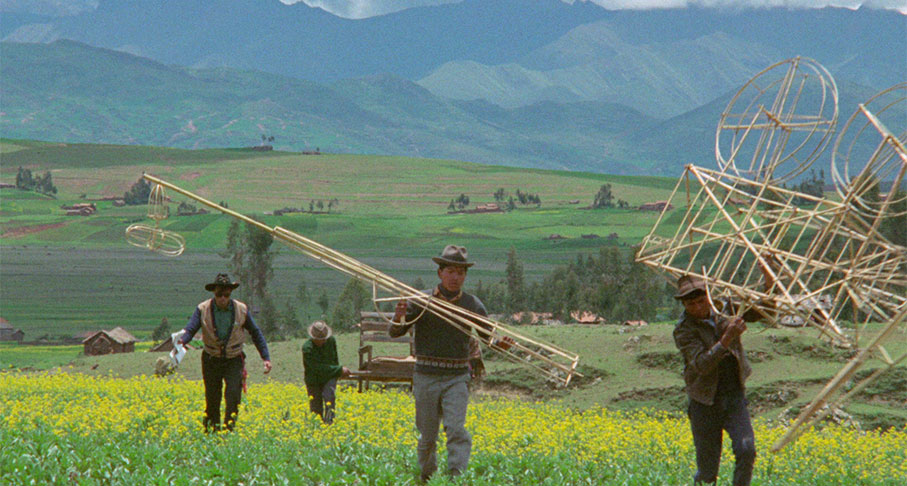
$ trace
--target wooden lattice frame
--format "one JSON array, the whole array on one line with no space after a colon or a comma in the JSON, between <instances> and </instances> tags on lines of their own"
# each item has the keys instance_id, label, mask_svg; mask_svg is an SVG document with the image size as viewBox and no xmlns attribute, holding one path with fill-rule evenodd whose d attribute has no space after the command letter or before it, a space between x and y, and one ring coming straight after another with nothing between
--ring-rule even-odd
<instances>
[{"instance_id":1,"label":"wooden lattice frame","mask_svg":"<svg viewBox=\"0 0 907 486\"><path fill-rule=\"evenodd\" d=\"M907 249L885 239L880 232L882 221L899 213L891 209L901 198L894 189L902 186L907 168L906 131L893 132L890 127L907 122L907 82L884 91L860 106L835 143L838 169L833 163L832 171L840 199L817 197L787 189L781 183L806 170L826 146L837 120L837 96L833 81L823 67L810 64L811 74L800 75L800 57L769 67L744 86L720 118L716 140L718 171L687 165L664 210L637 253L637 260L661 271L673 279L689 273L707 280L712 295L738 302L738 309L755 308L769 325L778 325L784 316L795 316L838 345L854 348L855 356L799 414L785 435L771 447L775 452L797 437L804 428L822 418L832 407L839 406L886 371L904 362L907 355L891 357L883 343L905 324L907 305ZM856 137L879 137L864 167L851 177L849 161L860 145L845 138L849 127L858 127ZM818 88L820 115L798 115L794 110L807 90L801 89L812 75ZM743 114L733 114L743 92L756 86L756 100L776 89L770 107L750 101ZM859 368L872 359L880 361L882 366L844 393L843 388ZM890 181L894 190L880 201L869 197L882 181ZM792 151L786 148L791 134L804 129L807 133ZM767 75L780 66L787 66L779 81L763 82ZM825 295L830 296L829 308L807 305ZM806 157L795 157L797 151L810 148L806 141L817 141ZM759 141L748 152L742 150L748 137ZM835 105L826 119L826 91ZM870 332L870 322L883 323L880 331ZM747 161L743 169L734 159L742 155ZM840 325L849 317L853 330ZM722 152L722 141L730 144L730 150ZM886 114L888 124L878 114Z\"/></svg>"}]
</instances>

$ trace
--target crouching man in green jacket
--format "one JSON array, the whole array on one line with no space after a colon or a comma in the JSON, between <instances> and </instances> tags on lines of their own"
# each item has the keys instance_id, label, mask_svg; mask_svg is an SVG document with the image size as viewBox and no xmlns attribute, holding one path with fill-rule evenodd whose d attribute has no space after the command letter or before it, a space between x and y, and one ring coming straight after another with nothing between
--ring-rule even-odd
<instances>
[{"instance_id":1,"label":"crouching man in green jacket","mask_svg":"<svg viewBox=\"0 0 907 486\"><path fill-rule=\"evenodd\" d=\"M304 379L309 401L310 410L320 416L325 424L329 425L333 422L336 397L335 391L338 377L349 376L350 372L348 368L340 366L335 338L333 337L331 328L321 321L317 321L308 327L308 334L310 338L302 346L304 373Z\"/></svg>"}]
</instances>

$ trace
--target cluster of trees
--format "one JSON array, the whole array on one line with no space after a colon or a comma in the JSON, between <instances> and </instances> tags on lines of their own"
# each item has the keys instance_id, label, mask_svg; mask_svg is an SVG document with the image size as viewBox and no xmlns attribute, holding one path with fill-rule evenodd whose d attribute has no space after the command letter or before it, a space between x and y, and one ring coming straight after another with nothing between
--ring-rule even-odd
<instances>
[{"instance_id":1,"label":"cluster of trees","mask_svg":"<svg viewBox=\"0 0 907 486\"><path fill-rule=\"evenodd\" d=\"M164 340L168 338L170 334L170 327L168 319L164 317L159 325L152 331L151 338L153 342L159 342Z\"/></svg>"},{"instance_id":2,"label":"cluster of trees","mask_svg":"<svg viewBox=\"0 0 907 486\"><path fill-rule=\"evenodd\" d=\"M669 307L671 316L680 311L671 298L673 292L670 286L647 267L635 262L632 255L617 248L605 247L596 255L578 255L575 261L556 268L540 281L530 283L525 280L522 263L513 248L508 252L505 277L489 285L480 280L473 291L483 302L490 313L510 313L530 311L551 313L555 319L568 321L573 311L590 311L609 321L633 319L655 320L661 308ZM244 283L239 297L259 312L254 317L269 340L306 337L306 325L299 320L296 303L308 310L314 296L303 281L298 285L295 299L289 298L279 310L266 286L272 272L273 251L270 247L272 239L270 234L252 226L241 225L237 222L232 225L228 237L228 249L222 255L231 259L231 272ZM337 331L353 331L359 320L360 311L372 309L371 293L366 284L353 276L346 284L332 306L326 291L322 290L315 303L321 312L321 318ZM410 284L419 290L428 288L420 278ZM306 309L304 317L306 324L311 318Z\"/></svg>"},{"instance_id":3,"label":"cluster of trees","mask_svg":"<svg viewBox=\"0 0 907 486\"><path fill-rule=\"evenodd\" d=\"M611 322L632 319L655 320L658 316L659 310L668 307L672 316L680 311L671 298L673 292L670 286L647 267L634 262L632 254L613 247L603 247L597 255L578 255L575 261L556 268L541 280L532 283L525 281L523 265L513 248L508 252L505 277L490 284L478 280L473 292L480 298L490 313L510 313L530 311L551 313L555 319L568 321L573 311L590 311ZM229 258L231 273L244 284L237 290L239 298L256 310L256 321L269 340L306 337L306 324L313 318L307 313L314 296L303 280L298 286L295 298L287 298L279 309L268 289L274 255L272 235L253 226L234 222L229 230L227 248L221 256ZM351 277L333 304L326 291L322 290L315 302L321 313L320 317L336 330L355 330L361 311L372 309L371 292L363 282ZM155 340L165 340L170 328L164 320L153 336ZM427 287L420 278L410 284L419 290ZM300 321L297 304L301 304L304 311L304 322Z\"/></svg>"},{"instance_id":4,"label":"cluster of trees","mask_svg":"<svg viewBox=\"0 0 907 486\"><path fill-rule=\"evenodd\" d=\"M572 311L590 311L607 320L616 321L631 319L654 320L660 308L667 306L673 309L672 292L671 286L647 267L635 262L632 254L613 247L603 247L597 255L578 255L576 260L567 265L557 267L540 281L529 283L524 280L523 267L513 248L508 252L505 278L489 285L479 282L474 291L492 313L511 313L523 311L548 312L556 319L567 320Z\"/></svg>"},{"instance_id":5,"label":"cluster of trees","mask_svg":"<svg viewBox=\"0 0 907 486\"><path fill-rule=\"evenodd\" d=\"M504 207L508 210L514 210L517 202L522 205L535 204L537 207L541 205L541 200L538 194L533 194L528 192L524 192L517 188L515 194L517 199L514 199L514 196L507 193L504 188L498 188L493 194L495 201L500 204L504 204Z\"/></svg>"},{"instance_id":6,"label":"cluster of trees","mask_svg":"<svg viewBox=\"0 0 907 486\"><path fill-rule=\"evenodd\" d=\"M592 205L590 207L593 209L612 208L617 207L621 209L629 208L629 203L623 200L618 198L615 204L615 198L612 192L611 184L603 184L594 197Z\"/></svg>"},{"instance_id":7,"label":"cluster of trees","mask_svg":"<svg viewBox=\"0 0 907 486\"><path fill-rule=\"evenodd\" d=\"M541 203L540 197L536 194L526 193L520 191L520 189L517 189L516 192L517 199L521 205L535 204L540 207ZM512 196L510 201L512 204Z\"/></svg>"},{"instance_id":8,"label":"cluster of trees","mask_svg":"<svg viewBox=\"0 0 907 486\"><path fill-rule=\"evenodd\" d=\"M355 278L351 278L344 287L336 301L332 311L329 316L326 316L326 322L335 329L342 330L350 330L354 328L359 321L360 312L371 306L371 293L359 279Z\"/></svg>"},{"instance_id":9,"label":"cluster of trees","mask_svg":"<svg viewBox=\"0 0 907 486\"><path fill-rule=\"evenodd\" d=\"M239 299L247 303L255 314L256 321L266 336L271 339L278 339L284 335L297 333L301 326L294 312L279 312L267 286L273 275L273 260L276 253L272 246L274 241L271 234L249 223L241 223L237 220L233 220L227 234L227 245L221 256L230 260L230 270L235 279L243 283L238 289Z\"/></svg>"},{"instance_id":10,"label":"cluster of trees","mask_svg":"<svg viewBox=\"0 0 907 486\"><path fill-rule=\"evenodd\" d=\"M123 200L128 205L138 205L147 204L151 191L151 184L141 177L137 182L133 184L129 190L124 195Z\"/></svg>"},{"instance_id":11,"label":"cluster of trees","mask_svg":"<svg viewBox=\"0 0 907 486\"><path fill-rule=\"evenodd\" d=\"M468 196L462 193L455 199L452 199L447 209L451 211L458 210L462 210L468 206L470 200Z\"/></svg>"},{"instance_id":12,"label":"cluster of trees","mask_svg":"<svg viewBox=\"0 0 907 486\"><path fill-rule=\"evenodd\" d=\"M326 206L328 214L333 209L339 207L340 204L339 199L335 198L330 200L326 203L322 200L317 200L313 199L309 201L308 210L309 213L315 213L317 208L317 212L323 212ZM273 214L278 216L289 213L297 213L306 212L304 208L286 207L274 210Z\"/></svg>"},{"instance_id":13,"label":"cluster of trees","mask_svg":"<svg viewBox=\"0 0 907 486\"><path fill-rule=\"evenodd\" d=\"M306 336L306 323L312 318L307 312L314 296L303 280L297 286L295 298L286 298L278 307L278 298L269 290L269 283L273 275L273 262L276 252L272 246L274 241L271 234L253 225L234 220L228 230L226 249L219 255L230 260L229 267L233 276L244 284L237 289L239 299L247 303L253 311L257 323L267 338L276 341L289 338ZM321 310L321 316L338 329L349 329L357 323L359 312L369 300L370 296L360 281L353 279L344 289L330 314L330 299L324 289L314 302ZM296 303L303 305L305 322L300 321Z\"/></svg>"},{"instance_id":14,"label":"cluster of trees","mask_svg":"<svg viewBox=\"0 0 907 486\"><path fill-rule=\"evenodd\" d=\"M53 196L58 192L52 181L51 173L47 171L41 176L33 176L30 169L19 167L18 170L15 183L17 188L25 190L32 190L46 195Z\"/></svg>"},{"instance_id":15,"label":"cluster of trees","mask_svg":"<svg viewBox=\"0 0 907 486\"><path fill-rule=\"evenodd\" d=\"M824 198L825 177L824 170L820 169L817 175L815 169L810 169L809 178L806 179L797 184L793 185L792 190L819 198ZM796 205L802 205L809 204L813 201L803 198L797 197L792 201Z\"/></svg>"},{"instance_id":16,"label":"cluster of trees","mask_svg":"<svg viewBox=\"0 0 907 486\"><path fill-rule=\"evenodd\" d=\"M195 204L190 203L185 201L180 203L177 209L177 215L193 215L199 212Z\"/></svg>"},{"instance_id":17,"label":"cluster of trees","mask_svg":"<svg viewBox=\"0 0 907 486\"><path fill-rule=\"evenodd\" d=\"M314 212L316 207L319 211L323 211L326 206L329 213L334 207L339 207L339 199L333 198L326 203L322 200L316 200L312 199L309 203L309 212Z\"/></svg>"}]
</instances>

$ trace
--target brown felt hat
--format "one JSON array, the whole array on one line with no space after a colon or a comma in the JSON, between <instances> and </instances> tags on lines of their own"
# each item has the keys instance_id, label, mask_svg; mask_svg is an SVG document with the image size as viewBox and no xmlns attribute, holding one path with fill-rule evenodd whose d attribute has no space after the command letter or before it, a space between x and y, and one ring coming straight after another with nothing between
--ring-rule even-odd
<instances>
[{"instance_id":1,"label":"brown felt hat","mask_svg":"<svg viewBox=\"0 0 907 486\"><path fill-rule=\"evenodd\" d=\"M690 297L697 292L706 292L706 285L704 281L695 276L685 275L679 278L677 282L678 289L674 296L675 299L680 300Z\"/></svg>"},{"instance_id":2,"label":"brown felt hat","mask_svg":"<svg viewBox=\"0 0 907 486\"><path fill-rule=\"evenodd\" d=\"M432 260L439 265L446 265L457 266L467 268L473 266L475 262L468 262L468 256L466 248L462 246L451 245L447 245L438 257L432 257Z\"/></svg>"},{"instance_id":3,"label":"brown felt hat","mask_svg":"<svg viewBox=\"0 0 907 486\"><path fill-rule=\"evenodd\" d=\"M315 321L308 327L307 332L309 336L313 339L325 339L329 338L332 334L332 330L325 322L321 321Z\"/></svg>"},{"instance_id":4,"label":"brown felt hat","mask_svg":"<svg viewBox=\"0 0 907 486\"><path fill-rule=\"evenodd\" d=\"M223 287L233 289L237 288L239 286L239 282L234 282L230 280L229 276L225 273L221 273L216 276L214 281L205 285L205 291L214 291L218 287Z\"/></svg>"}]
</instances>

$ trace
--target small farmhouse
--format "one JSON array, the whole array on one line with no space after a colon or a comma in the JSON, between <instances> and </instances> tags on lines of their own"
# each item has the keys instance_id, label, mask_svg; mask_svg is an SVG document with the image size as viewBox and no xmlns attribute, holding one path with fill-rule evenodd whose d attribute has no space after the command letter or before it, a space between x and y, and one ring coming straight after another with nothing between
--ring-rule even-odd
<instances>
[{"instance_id":1,"label":"small farmhouse","mask_svg":"<svg viewBox=\"0 0 907 486\"><path fill-rule=\"evenodd\" d=\"M60 207L65 211L67 216L89 216L97 212L97 206L93 203L79 203L68 206L64 205Z\"/></svg>"},{"instance_id":2,"label":"small farmhouse","mask_svg":"<svg viewBox=\"0 0 907 486\"><path fill-rule=\"evenodd\" d=\"M165 340L149 349L149 352L171 352L174 348L172 338L172 336L168 336ZM196 335L193 339L193 343L200 343L197 345L201 346L201 341L199 335Z\"/></svg>"},{"instance_id":3,"label":"small farmhouse","mask_svg":"<svg viewBox=\"0 0 907 486\"><path fill-rule=\"evenodd\" d=\"M658 201L656 202L646 203L639 206L637 209L647 211L659 211L659 212L673 209L673 206L667 201Z\"/></svg>"},{"instance_id":4,"label":"small farmhouse","mask_svg":"<svg viewBox=\"0 0 907 486\"><path fill-rule=\"evenodd\" d=\"M118 353L125 353L134 352L136 338L120 326L110 331L103 330L95 332L83 341L85 355L100 355Z\"/></svg>"},{"instance_id":5,"label":"small farmhouse","mask_svg":"<svg viewBox=\"0 0 907 486\"><path fill-rule=\"evenodd\" d=\"M603 320L601 317L594 313L587 311L572 311L570 315L574 322L582 324L597 324L602 322Z\"/></svg>"},{"instance_id":6,"label":"small farmhouse","mask_svg":"<svg viewBox=\"0 0 907 486\"><path fill-rule=\"evenodd\" d=\"M24 333L22 330L16 329L4 318L0 318L0 341L16 341L21 342L24 337Z\"/></svg>"}]
</instances>

